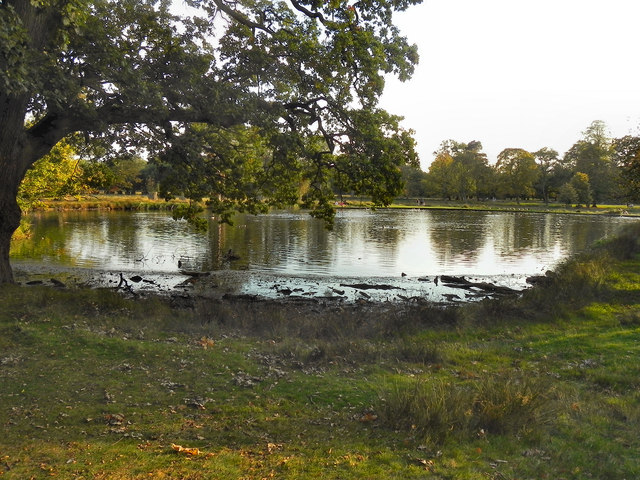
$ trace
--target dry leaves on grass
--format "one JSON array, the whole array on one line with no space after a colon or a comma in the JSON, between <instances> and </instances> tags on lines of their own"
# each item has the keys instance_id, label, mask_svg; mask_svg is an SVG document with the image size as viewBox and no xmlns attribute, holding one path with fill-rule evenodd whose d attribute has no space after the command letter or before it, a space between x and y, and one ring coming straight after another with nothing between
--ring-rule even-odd
<instances>
[{"instance_id":1,"label":"dry leaves on grass","mask_svg":"<svg viewBox=\"0 0 640 480\"><path fill-rule=\"evenodd\" d=\"M173 443L172 442L171 447L174 451L190 456L195 456L200 454L201 453L199 449L194 447L185 447Z\"/></svg>"},{"instance_id":2,"label":"dry leaves on grass","mask_svg":"<svg viewBox=\"0 0 640 480\"><path fill-rule=\"evenodd\" d=\"M216 346L215 345L215 341L212 339L203 336L196 342L205 349Z\"/></svg>"}]
</instances>

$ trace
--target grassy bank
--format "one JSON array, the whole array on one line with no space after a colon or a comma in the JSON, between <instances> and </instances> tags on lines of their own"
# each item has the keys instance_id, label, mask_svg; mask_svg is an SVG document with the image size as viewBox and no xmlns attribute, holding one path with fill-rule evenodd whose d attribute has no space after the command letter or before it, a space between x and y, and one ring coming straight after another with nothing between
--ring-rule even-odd
<instances>
[{"instance_id":1,"label":"grassy bank","mask_svg":"<svg viewBox=\"0 0 640 480\"><path fill-rule=\"evenodd\" d=\"M585 256L568 262L544 283L518 299L491 301L459 308L367 306L318 310L311 304L241 303L195 303L192 308L177 310L157 299L130 301L109 291L74 291L9 286L0 288L0 420L4 434L0 440L0 475L5 478L126 479L159 478L186 479L300 479L411 478L500 479L628 479L640 477L640 286L639 227Z\"/></svg>"},{"instance_id":2,"label":"grassy bank","mask_svg":"<svg viewBox=\"0 0 640 480\"><path fill-rule=\"evenodd\" d=\"M571 214L640 216L640 206L636 205L614 204L605 204L594 207L586 207L582 205L567 205L559 203L552 203L546 204L541 201L534 200L517 202L512 200L490 200L478 201L472 199L466 202L441 200L437 199L399 199L395 200L389 208L404 208L434 210L461 210L484 211L503 211L537 213L554 213ZM354 198L347 200L350 206L371 206L370 202Z\"/></svg>"},{"instance_id":3,"label":"grassy bank","mask_svg":"<svg viewBox=\"0 0 640 480\"><path fill-rule=\"evenodd\" d=\"M168 201L143 195L101 195L103 194L78 197L69 197L61 199L43 199L34 204L32 208L36 210L123 210L127 211L132 210L170 210L177 204L185 203L185 201L177 200Z\"/></svg>"},{"instance_id":4,"label":"grassy bank","mask_svg":"<svg viewBox=\"0 0 640 480\"><path fill-rule=\"evenodd\" d=\"M407 208L453 210L504 211L511 211L541 213L594 214L640 216L640 205L599 205L598 207L570 206L555 203L545 204L540 201L523 201L519 203L509 200L481 201L471 200L467 202L451 201L436 199L404 199L398 198L387 208ZM169 202L159 199L150 198L145 195L94 195L82 197L69 197L65 199L43 199L34 205L35 210L76 210L80 209L101 210L168 210L185 201L175 200ZM370 208L374 205L367 198L353 197L343 197L345 203L342 207L363 208Z\"/></svg>"}]
</instances>

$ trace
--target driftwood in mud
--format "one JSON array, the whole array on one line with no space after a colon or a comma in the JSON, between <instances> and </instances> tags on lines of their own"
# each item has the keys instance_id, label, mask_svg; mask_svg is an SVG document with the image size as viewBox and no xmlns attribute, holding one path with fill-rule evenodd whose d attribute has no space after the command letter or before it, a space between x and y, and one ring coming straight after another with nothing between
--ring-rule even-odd
<instances>
[{"instance_id":1,"label":"driftwood in mud","mask_svg":"<svg viewBox=\"0 0 640 480\"><path fill-rule=\"evenodd\" d=\"M463 277L457 277L442 275L440 278L444 285L451 288L458 288L470 290L480 290L486 292L497 294L516 294L521 292L506 286L501 286L486 282L473 282L468 280Z\"/></svg>"},{"instance_id":2,"label":"driftwood in mud","mask_svg":"<svg viewBox=\"0 0 640 480\"><path fill-rule=\"evenodd\" d=\"M359 290L404 290L403 288L385 284L366 284L363 283L359 284L340 284L341 287L348 287L353 288Z\"/></svg>"},{"instance_id":3,"label":"driftwood in mud","mask_svg":"<svg viewBox=\"0 0 640 480\"><path fill-rule=\"evenodd\" d=\"M195 278L200 277L210 276L212 272L205 272L191 271L179 270L182 275L193 277Z\"/></svg>"}]
</instances>

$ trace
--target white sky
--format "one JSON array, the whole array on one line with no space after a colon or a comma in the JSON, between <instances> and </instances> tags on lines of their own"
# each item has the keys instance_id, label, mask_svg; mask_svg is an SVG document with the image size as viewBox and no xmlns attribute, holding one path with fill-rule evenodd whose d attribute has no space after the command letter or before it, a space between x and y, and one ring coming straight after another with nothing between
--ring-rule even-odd
<instances>
[{"instance_id":1,"label":"white sky","mask_svg":"<svg viewBox=\"0 0 640 480\"><path fill-rule=\"evenodd\" d=\"M392 113L404 116L403 127L415 130L422 167L426 170L433 159L433 153L444 139L463 141L480 140L492 164L502 148L517 147L532 151L547 146L562 154L574 144L593 120L604 120L614 137L640 133L640 0L424 0L423 4L397 16L396 23L411 42L419 45L420 63L412 80L404 84L390 78L380 105Z\"/></svg>"}]
</instances>

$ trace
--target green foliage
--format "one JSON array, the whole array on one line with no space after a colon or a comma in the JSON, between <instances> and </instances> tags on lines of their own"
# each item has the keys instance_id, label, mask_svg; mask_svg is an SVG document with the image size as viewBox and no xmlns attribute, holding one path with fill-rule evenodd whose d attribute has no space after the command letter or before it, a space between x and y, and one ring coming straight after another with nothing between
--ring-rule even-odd
<instances>
[{"instance_id":1,"label":"green foliage","mask_svg":"<svg viewBox=\"0 0 640 480\"><path fill-rule=\"evenodd\" d=\"M40 198L52 197L56 198L68 195L75 195L81 193L83 189L81 178L81 170L78 166L78 160L72 147L66 142L61 142L52 149L50 153L38 161L27 174L21 184L18 195L19 203L22 209L28 209L34 206Z\"/></svg>"},{"instance_id":2,"label":"green foliage","mask_svg":"<svg viewBox=\"0 0 640 480\"><path fill-rule=\"evenodd\" d=\"M592 198L591 189L591 185L589 177L587 174L580 172L576 172L569 183L576 193L576 202L583 204L587 207L591 204Z\"/></svg>"},{"instance_id":3,"label":"green foliage","mask_svg":"<svg viewBox=\"0 0 640 480\"><path fill-rule=\"evenodd\" d=\"M499 189L506 195L515 197L519 204L520 196L532 196L534 192L533 187L538 178L538 167L535 161L534 155L522 149L514 148L508 148L499 153L496 166L499 176Z\"/></svg>"},{"instance_id":4,"label":"green foliage","mask_svg":"<svg viewBox=\"0 0 640 480\"><path fill-rule=\"evenodd\" d=\"M167 199L182 195L194 201L201 201L206 198L213 212L226 221L234 210L256 213L265 210L267 203L263 201L263 195L274 196L275 192L262 187L267 183L269 172L269 151L263 139L254 128L238 127L226 129L210 127L201 124L192 126L174 142L170 148L151 162L157 167L160 180L160 194ZM289 188L289 199L293 204L297 199L291 195L292 187L297 185L294 171L286 185L276 184L280 188L279 197L285 196L285 190Z\"/></svg>"},{"instance_id":5,"label":"green foliage","mask_svg":"<svg viewBox=\"0 0 640 480\"><path fill-rule=\"evenodd\" d=\"M416 47L408 43L393 22L395 13L421 2L417 0L376 0L349 5L344 2L291 1L287 2L209 0L185 2L189 9L174 10L166 0L71 0L63 2L17 0L0 3L0 116L4 123L0 138L0 179L9 201L26 171L61 139L72 137L83 159L99 160L110 169L87 165L87 184L95 188L116 185L127 190L142 187L136 180L142 176L146 187L155 188L159 176L164 196L183 195L195 201L208 197L213 211L226 221L233 209L257 213L271 205L300 204L330 223L334 215L332 189L338 183L347 191L370 196L375 206L390 203L402 190L401 165L418 165L412 133L399 127L400 118L377 108L386 73L408 80L418 60ZM157 163L145 169L140 161L123 161L143 155ZM14 229L16 219L0 231Z\"/></svg>"},{"instance_id":6,"label":"green foliage","mask_svg":"<svg viewBox=\"0 0 640 480\"><path fill-rule=\"evenodd\" d=\"M627 199L634 201L640 201L640 137L634 136L625 136L614 141L614 161L620 170L620 183Z\"/></svg>"},{"instance_id":7,"label":"green foliage","mask_svg":"<svg viewBox=\"0 0 640 480\"><path fill-rule=\"evenodd\" d=\"M590 181L593 205L607 199L615 198L616 194L614 189L616 182L616 172L612 161L613 143L608 136L606 125L601 121L594 121L583 134L583 138L574 144L565 154L564 162L572 166L574 172L581 172L587 175Z\"/></svg>"},{"instance_id":8,"label":"green foliage","mask_svg":"<svg viewBox=\"0 0 640 480\"><path fill-rule=\"evenodd\" d=\"M479 142L462 143L452 140L444 141L434 155L426 180L427 194L448 199L457 198L463 201L472 196L483 197L507 196L515 198L518 203L521 198L535 196L547 203L555 198L566 204L578 202L593 205L604 200L611 201L623 199L634 201L640 199L640 142L639 137L628 136L613 140L609 138L606 125L601 121L594 121L583 133L583 138L577 141L561 159L556 150L546 147L530 153L518 148L507 148L500 153L495 166L488 166ZM586 174L589 179L589 194L579 185L572 185L580 199L575 198L569 187L577 173ZM588 202L583 201L589 196Z\"/></svg>"},{"instance_id":9,"label":"green foliage","mask_svg":"<svg viewBox=\"0 0 640 480\"><path fill-rule=\"evenodd\" d=\"M2 68L0 68L0 87L3 91L10 92L21 93L25 91L29 82L29 61L26 46L28 42L28 37L27 33L22 26L17 13L12 5L8 5L1 11L0 18L0 59L2 59Z\"/></svg>"},{"instance_id":10,"label":"green foliage","mask_svg":"<svg viewBox=\"0 0 640 480\"><path fill-rule=\"evenodd\" d=\"M37 161L27 173L20 186L18 196L19 204L24 211L39 205L40 200L49 199L59 199L65 196L76 196L101 191L125 191L146 190L145 182L150 176L147 162L139 158L115 158L105 162L88 161L80 159L72 143L65 141L61 141L44 157Z\"/></svg>"},{"instance_id":11,"label":"green foliage","mask_svg":"<svg viewBox=\"0 0 640 480\"><path fill-rule=\"evenodd\" d=\"M411 198L422 197L427 196L427 174L418 168L409 166L403 166L401 169L404 186L404 195Z\"/></svg>"},{"instance_id":12,"label":"green foliage","mask_svg":"<svg viewBox=\"0 0 640 480\"><path fill-rule=\"evenodd\" d=\"M436 158L430 167L427 182L433 192L447 198L455 196L462 201L466 201L473 196L488 195L491 189L490 185L491 169L488 165L486 154L482 152L482 144L476 140L467 144L449 140L443 142L439 150L435 152Z\"/></svg>"},{"instance_id":13,"label":"green foliage","mask_svg":"<svg viewBox=\"0 0 640 480\"><path fill-rule=\"evenodd\" d=\"M549 203L549 192L552 182L553 171L558 161L558 152L547 147L544 147L533 154L536 160L538 167L539 177L538 175L537 187L541 193L541 197L545 203Z\"/></svg>"},{"instance_id":14,"label":"green foliage","mask_svg":"<svg viewBox=\"0 0 640 480\"><path fill-rule=\"evenodd\" d=\"M558 192L557 196L557 200L562 203L568 206L578 201L578 195L574 186L570 183L566 183L561 186Z\"/></svg>"}]
</instances>

